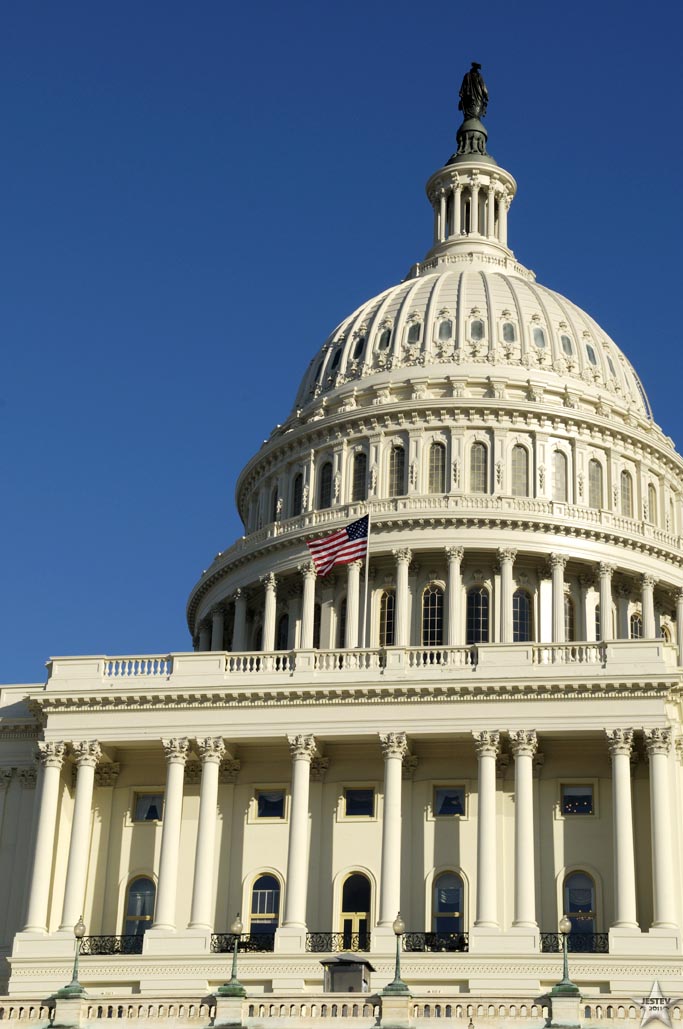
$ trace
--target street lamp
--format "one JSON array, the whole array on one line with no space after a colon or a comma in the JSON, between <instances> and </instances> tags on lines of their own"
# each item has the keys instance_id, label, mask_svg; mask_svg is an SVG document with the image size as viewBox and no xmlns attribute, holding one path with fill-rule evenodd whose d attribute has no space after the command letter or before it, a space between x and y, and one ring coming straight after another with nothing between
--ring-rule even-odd
<instances>
[{"instance_id":1,"label":"street lamp","mask_svg":"<svg viewBox=\"0 0 683 1029\"><path fill-rule=\"evenodd\" d=\"M388 995L409 995L409 988L401 978L400 960L401 946L401 938L405 931L405 923L399 911L396 918L393 923L392 927L396 938L396 948L395 971L394 980L383 989L383 994Z\"/></svg>"},{"instance_id":2,"label":"street lamp","mask_svg":"<svg viewBox=\"0 0 683 1029\"><path fill-rule=\"evenodd\" d=\"M85 990L78 980L79 968L79 960L82 942L86 931L86 927L83 920L82 914L78 921L74 926L73 931L76 943L75 955L71 982L66 986L57 991L56 997L61 998L76 998L85 996Z\"/></svg>"},{"instance_id":3,"label":"street lamp","mask_svg":"<svg viewBox=\"0 0 683 1029\"><path fill-rule=\"evenodd\" d=\"M239 981L237 977L237 956L239 940L244 927L239 914L238 913L230 928L230 930L234 937L234 942L231 977L228 983L226 983L218 988L216 995L226 997L242 997L246 996L246 991L243 985Z\"/></svg>"},{"instance_id":4,"label":"street lamp","mask_svg":"<svg viewBox=\"0 0 683 1029\"><path fill-rule=\"evenodd\" d=\"M563 977L560 983L554 986L551 992L551 996L562 996L575 995L579 993L578 987L569 979L568 962L568 936L571 931L572 927L571 921L565 913L559 923L559 928L563 941Z\"/></svg>"}]
</instances>

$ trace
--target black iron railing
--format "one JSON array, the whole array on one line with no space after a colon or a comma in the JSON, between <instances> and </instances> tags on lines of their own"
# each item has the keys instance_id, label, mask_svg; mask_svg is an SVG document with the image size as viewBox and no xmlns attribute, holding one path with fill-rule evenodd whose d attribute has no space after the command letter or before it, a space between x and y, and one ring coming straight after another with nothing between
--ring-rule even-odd
<instances>
[{"instance_id":1,"label":"black iron railing","mask_svg":"<svg viewBox=\"0 0 683 1029\"><path fill-rule=\"evenodd\" d=\"M596 933L570 932L567 938L567 952L582 953L609 953L608 933ZM541 951L545 953L561 953L563 949L562 938L562 932L541 932Z\"/></svg>"},{"instance_id":2,"label":"black iron railing","mask_svg":"<svg viewBox=\"0 0 683 1029\"><path fill-rule=\"evenodd\" d=\"M408 931L403 936L403 950L407 952L467 952L469 948L469 939L467 933L457 932L416 932Z\"/></svg>"},{"instance_id":3,"label":"black iron railing","mask_svg":"<svg viewBox=\"0 0 683 1029\"><path fill-rule=\"evenodd\" d=\"M306 934L306 948L307 952L326 953L334 953L348 951L368 951L370 946L370 932L311 932Z\"/></svg>"},{"instance_id":4,"label":"black iron railing","mask_svg":"<svg viewBox=\"0 0 683 1029\"><path fill-rule=\"evenodd\" d=\"M126 935L103 935L83 936L81 943L80 954L84 956L117 955L134 955L142 953L144 934L130 934Z\"/></svg>"},{"instance_id":5,"label":"black iron railing","mask_svg":"<svg viewBox=\"0 0 683 1029\"><path fill-rule=\"evenodd\" d=\"M274 948L275 933L251 933L249 934L241 934L238 938L238 952L272 952ZM230 933L211 935L211 953L229 953L234 950L235 934Z\"/></svg>"}]
</instances>

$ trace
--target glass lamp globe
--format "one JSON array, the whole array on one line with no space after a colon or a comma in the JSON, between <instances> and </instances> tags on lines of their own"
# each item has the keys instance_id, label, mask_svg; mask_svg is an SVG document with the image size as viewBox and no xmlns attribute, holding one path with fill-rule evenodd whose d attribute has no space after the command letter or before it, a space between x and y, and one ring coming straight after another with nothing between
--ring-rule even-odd
<instances>
[{"instance_id":1,"label":"glass lamp globe","mask_svg":"<svg viewBox=\"0 0 683 1029\"><path fill-rule=\"evenodd\" d=\"M74 935L77 940L81 940L84 936L86 931L86 927L83 918L82 914L78 921L73 928Z\"/></svg>"},{"instance_id":2,"label":"glass lamp globe","mask_svg":"<svg viewBox=\"0 0 683 1029\"><path fill-rule=\"evenodd\" d=\"M241 935L244 928L239 912L231 925L231 932L236 935Z\"/></svg>"},{"instance_id":3,"label":"glass lamp globe","mask_svg":"<svg viewBox=\"0 0 683 1029\"><path fill-rule=\"evenodd\" d=\"M396 936L402 935L405 931L405 923L399 911L395 920L394 920L392 928Z\"/></svg>"},{"instance_id":4,"label":"glass lamp globe","mask_svg":"<svg viewBox=\"0 0 683 1029\"><path fill-rule=\"evenodd\" d=\"M565 913L559 923L559 929L562 934L566 935L570 932L572 927L570 920Z\"/></svg>"}]
</instances>

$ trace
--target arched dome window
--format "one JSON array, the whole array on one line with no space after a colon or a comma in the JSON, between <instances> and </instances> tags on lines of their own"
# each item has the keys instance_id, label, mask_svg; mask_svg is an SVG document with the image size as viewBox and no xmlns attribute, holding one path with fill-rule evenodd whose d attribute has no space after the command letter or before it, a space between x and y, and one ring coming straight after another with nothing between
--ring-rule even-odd
<instances>
[{"instance_id":1,"label":"arched dome window","mask_svg":"<svg viewBox=\"0 0 683 1029\"><path fill-rule=\"evenodd\" d=\"M546 347L546 339L544 330L537 326L533 328L532 337L533 341L536 347L542 349Z\"/></svg>"},{"instance_id":2,"label":"arched dome window","mask_svg":"<svg viewBox=\"0 0 683 1029\"><path fill-rule=\"evenodd\" d=\"M394 497L405 495L405 452L403 447L399 445L394 445L390 448L389 459L389 474L388 478L389 496Z\"/></svg>"},{"instance_id":3,"label":"arched dome window","mask_svg":"<svg viewBox=\"0 0 683 1029\"><path fill-rule=\"evenodd\" d=\"M589 463L588 488L588 497L589 507L593 509L601 509L603 506L603 471L601 463L595 459L591 459Z\"/></svg>"},{"instance_id":4,"label":"arched dome window","mask_svg":"<svg viewBox=\"0 0 683 1029\"><path fill-rule=\"evenodd\" d=\"M251 893L250 928L251 934L270 934L275 932L279 924L280 898L280 883L275 876L267 874L258 877L253 885Z\"/></svg>"},{"instance_id":5,"label":"arched dome window","mask_svg":"<svg viewBox=\"0 0 683 1029\"><path fill-rule=\"evenodd\" d=\"M470 491L473 493L488 493L488 454L486 445L480 442L476 442L472 444L470 452Z\"/></svg>"},{"instance_id":6,"label":"arched dome window","mask_svg":"<svg viewBox=\"0 0 683 1029\"><path fill-rule=\"evenodd\" d=\"M322 465L320 472L318 506L321 509L329 508L332 503L332 463L328 461Z\"/></svg>"},{"instance_id":7,"label":"arched dome window","mask_svg":"<svg viewBox=\"0 0 683 1029\"><path fill-rule=\"evenodd\" d=\"M622 470L620 477L621 505L621 515L633 519L633 482L630 474L627 470Z\"/></svg>"},{"instance_id":8,"label":"arched dome window","mask_svg":"<svg viewBox=\"0 0 683 1029\"><path fill-rule=\"evenodd\" d=\"M553 452L552 464L553 476L553 491L552 500L559 502L566 502L568 498L568 463L566 454L558 449Z\"/></svg>"},{"instance_id":9,"label":"arched dome window","mask_svg":"<svg viewBox=\"0 0 683 1029\"><path fill-rule=\"evenodd\" d=\"M346 634L347 608L347 601L345 597L340 601L337 623L337 647L342 650L345 646Z\"/></svg>"},{"instance_id":10,"label":"arched dome window","mask_svg":"<svg viewBox=\"0 0 683 1029\"><path fill-rule=\"evenodd\" d=\"M421 322L412 322L408 328L407 341L410 344L415 344L420 342L421 334Z\"/></svg>"},{"instance_id":11,"label":"arched dome window","mask_svg":"<svg viewBox=\"0 0 683 1029\"><path fill-rule=\"evenodd\" d=\"M529 479L528 454L526 448L521 445L516 445L512 448L511 459L511 492L513 496L524 497L528 497L529 493Z\"/></svg>"},{"instance_id":12,"label":"arched dome window","mask_svg":"<svg viewBox=\"0 0 683 1029\"><path fill-rule=\"evenodd\" d=\"M594 349L592 345L587 343L586 346L586 353L589 361L593 366L597 366L598 363L596 354Z\"/></svg>"},{"instance_id":13,"label":"arched dome window","mask_svg":"<svg viewBox=\"0 0 683 1029\"><path fill-rule=\"evenodd\" d=\"M489 592L484 586L470 588L467 593L466 614L466 644L470 645L489 642Z\"/></svg>"},{"instance_id":14,"label":"arched dome window","mask_svg":"<svg viewBox=\"0 0 683 1029\"><path fill-rule=\"evenodd\" d=\"M367 455L363 452L355 453L353 464L352 501L357 502L366 500L367 496Z\"/></svg>"},{"instance_id":15,"label":"arched dome window","mask_svg":"<svg viewBox=\"0 0 683 1029\"><path fill-rule=\"evenodd\" d=\"M516 338L517 338L515 325L511 322L505 322L502 327L502 332L503 342L512 343L516 342Z\"/></svg>"},{"instance_id":16,"label":"arched dome window","mask_svg":"<svg viewBox=\"0 0 683 1029\"><path fill-rule=\"evenodd\" d=\"M532 638L532 610L531 599L528 593L524 590L518 588L513 595L513 642L530 642Z\"/></svg>"},{"instance_id":17,"label":"arched dome window","mask_svg":"<svg viewBox=\"0 0 683 1029\"><path fill-rule=\"evenodd\" d=\"M474 319L470 325L470 336L473 341L479 341L483 339L485 334L485 329L484 322L480 319Z\"/></svg>"},{"instance_id":18,"label":"arched dome window","mask_svg":"<svg viewBox=\"0 0 683 1029\"><path fill-rule=\"evenodd\" d=\"M566 356L572 357L574 352L573 344L571 339L572 338L565 334L561 334L560 339L562 349Z\"/></svg>"},{"instance_id":19,"label":"arched dome window","mask_svg":"<svg viewBox=\"0 0 683 1029\"><path fill-rule=\"evenodd\" d=\"M379 647L385 647L394 646L395 642L395 592L392 590L384 590L381 595L380 604Z\"/></svg>"},{"instance_id":20,"label":"arched dome window","mask_svg":"<svg viewBox=\"0 0 683 1029\"><path fill-rule=\"evenodd\" d=\"M593 934L596 930L596 918L595 885L591 876L584 872L573 872L565 878L563 886L564 904L564 910L572 923L571 934ZM579 946L574 949L583 949Z\"/></svg>"},{"instance_id":21,"label":"arched dome window","mask_svg":"<svg viewBox=\"0 0 683 1029\"><path fill-rule=\"evenodd\" d=\"M142 936L152 924L154 912L156 888L154 881L148 877L137 877L130 883L127 893L124 935Z\"/></svg>"},{"instance_id":22,"label":"arched dome window","mask_svg":"<svg viewBox=\"0 0 683 1029\"><path fill-rule=\"evenodd\" d=\"M321 604L316 602L314 606L313 623L313 649L320 649L321 641Z\"/></svg>"},{"instance_id":23,"label":"arched dome window","mask_svg":"<svg viewBox=\"0 0 683 1029\"><path fill-rule=\"evenodd\" d=\"M336 351L333 358L331 363L330 370L332 372L336 371L339 366L342 354L341 345Z\"/></svg>"},{"instance_id":24,"label":"arched dome window","mask_svg":"<svg viewBox=\"0 0 683 1029\"><path fill-rule=\"evenodd\" d=\"M303 509L303 473L297 473L293 481L292 496L291 515L294 517L300 515Z\"/></svg>"},{"instance_id":25,"label":"arched dome window","mask_svg":"<svg viewBox=\"0 0 683 1029\"><path fill-rule=\"evenodd\" d=\"M564 599L564 637L566 643L574 642L576 638L575 621L575 606L573 600L569 595L565 594Z\"/></svg>"},{"instance_id":26,"label":"arched dome window","mask_svg":"<svg viewBox=\"0 0 683 1029\"><path fill-rule=\"evenodd\" d=\"M384 351L388 349L391 342L391 329L385 328L380 333L378 340L377 349L380 351Z\"/></svg>"},{"instance_id":27,"label":"arched dome window","mask_svg":"<svg viewBox=\"0 0 683 1029\"><path fill-rule=\"evenodd\" d=\"M451 319L444 319L439 323L438 332L438 340L443 342L451 340L453 336L453 323Z\"/></svg>"},{"instance_id":28,"label":"arched dome window","mask_svg":"<svg viewBox=\"0 0 683 1029\"><path fill-rule=\"evenodd\" d=\"M446 487L446 448L444 444L440 442L433 442L430 447L429 454L429 474L428 491L432 494L440 494L445 493Z\"/></svg>"},{"instance_id":29,"label":"arched dome window","mask_svg":"<svg viewBox=\"0 0 683 1029\"><path fill-rule=\"evenodd\" d=\"M431 584L423 591L422 602L422 646L443 646L443 638L444 590L436 584Z\"/></svg>"},{"instance_id":30,"label":"arched dome window","mask_svg":"<svg viewBox=\"0 0 683 1029\"><path fill-rule=\"evenodd\" d=\"M463 897L464 893L462 877L453 872L444 872L434 880L432 907L432 931L438 933L461 933L463 929L463 912L464 908Z\"/></svg>"},{"instance_id":31,"label":"arched dome window","mask_svg":"<svg viewBox=\"0 0 683 1029\"><path fill-rule=\"evenodd\" d=\"M354 347L352 355L352 360L359 360L362 356L364 351L366 340L365 336L360 336L356 341Z\"/></svg>"},{"instance_id":32,"label":"arched dome window","mask_svg":"<svg viewBox=\"0 0 683 1029\"><path fill-rule=\"evenodd\" d=\"M654 484L650 483L648 486L648 519L651 524L656 525L658 521L657 510L657 493Z\"/></svg>"},{"instance_id":33,"label":"arched dome window","mask_svg":"<svg viewBox=\"0 0 683 1029\"><path fill-rule=\"evenodd\" d=\"M607 362L612 376L616 378L617 373L612 359L609 355L606 355Z\"/></svg>"},{"instance_id":34,"label":"arched dome window","mask_svg":"<svg viewBox=\"0 0 683 1029\"><path fill-rule=\"evenodd\" d=\"M634 613L630 616L629 627L629 634L631 639L639 639L643 638L643 623L641 613Z\"/></svg>"},{"instance_id":35,"label":"arched dome window","mask_svg":"<svg viewBox=\"0 0 683 1029\"><path fill-rule=\"evenodd\" d=\"M277 625L276 650L283 651L289 649L289 617L288 613L283 613L280 618Z\"/></svg>"}]
</instances>

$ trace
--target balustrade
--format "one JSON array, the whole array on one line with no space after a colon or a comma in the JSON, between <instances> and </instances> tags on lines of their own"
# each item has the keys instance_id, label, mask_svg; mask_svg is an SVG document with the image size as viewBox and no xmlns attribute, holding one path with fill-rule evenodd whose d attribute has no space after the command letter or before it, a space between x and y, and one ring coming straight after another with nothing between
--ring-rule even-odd
<instances>
[{"instance_id":1,"label":"balustrade","mask_svg":"<svg viewBox=\"0 0 683 1029\"><path fill-rule=\"evenodd\" d=\"M567 951L578 953L609 953L609 937L607 933L570 932L567 937ZM561 953L563 949L562 933L556 932L544 932L540 933L541 941L541 952L546 953Z\"/></svg>"},{"instance_id":2,"label":"balustrade","mask_svg":"<svg viewBox=\"0 0 683 1029\"><path fill-rule=\"evenodd\" d=\"M238 936L232 933L211 934L211 953L232 953L234 949L235 939L238 939L238 952L274 952L275 933L245 933Z\"/></svg>"},{"instance_id":3,"label":"balustrade","mask_svg":"<svg viewBox=\"0 0 683 1029\"><path fill-rule=\"evenodd\" d=\"M371 934L367 932L310 932L306 934L306 952L325 953L335 953L348 951L355 952L364 952L369 950Z\"/></svg>"},{"instance_id":4,"label":"balustrade","mask_svg":"<svg viewBox=\"0 0 683 1029\"><path fill-rule=\"evenodd\" d=\"M469 948L469 934L462 932L414 932L410 931L405 933L402 939L403 950L407 952L467 952Z\"/></svg>"},{"instance_id":5,"label":"balustrade","mask_svg":"<svg viewBox=\"0 0 683 1029\"><path fill-rule=\"evenodd\" d=\"M114 935L96 935L83 937L81 945L80 954L84 956L135 955L142 953L144 935L140 934Z\"/></svg>"}]
</instances>

